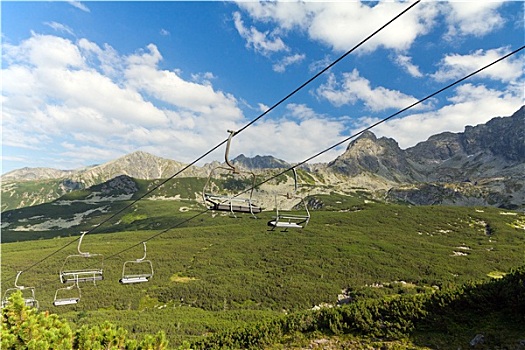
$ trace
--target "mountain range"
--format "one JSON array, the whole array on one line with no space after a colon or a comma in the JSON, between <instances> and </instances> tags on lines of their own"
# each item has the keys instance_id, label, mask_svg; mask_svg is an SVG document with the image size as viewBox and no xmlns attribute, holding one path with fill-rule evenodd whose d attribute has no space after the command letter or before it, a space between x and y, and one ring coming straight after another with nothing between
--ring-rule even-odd
<instances>
[{"instance_id":1,"label":"mountain range","mask_svg":"<svg viewBox=\"0 0 525 350\"><path fill-rule=\"evenodd\" d=\"M365 132L349 144L345 152L331 162L300 166L308 176L311 194L337 192L343 193L357 189L369 191L378 199L389 201L399 201L417 205L434 204L461 205L487 205L515 209L525 209L525 105L511 116L494 118L485 124L467 127L460 133L445 132L432 136L427 140L403 151L394 139L384 137L378 138L370 131ZM2 175L2 211L49 202L73 190L83 189L103 183L122 175L137 179L151 180L169 178L188 165L139 151L103 164L74 170L61 170L45 168L23 168ZM240 154L233 162L256 173L263 178L279 169L288 169L292 164L269 155L250 158ZM211 170L219 164L215 162L201 166L189 166L179 177L207 178ZM271 193L271 188L267 186L263 190Z\"/></svg>"}]
</instances>

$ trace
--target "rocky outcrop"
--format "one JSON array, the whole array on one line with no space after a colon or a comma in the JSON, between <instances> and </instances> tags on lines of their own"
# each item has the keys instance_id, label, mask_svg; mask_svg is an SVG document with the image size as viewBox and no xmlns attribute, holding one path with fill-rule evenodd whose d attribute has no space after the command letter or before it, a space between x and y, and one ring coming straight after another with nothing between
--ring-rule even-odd
<instances>
[{"instance_id":1,"label":"rocky outcrop","mask_svg":"<svg viewBox=\"0 0 525 350\"><path fill-rule=\"evenodd\" d=\"M91 187L91 191L98 192L105 196L131 195L138 191L138 187L135 181L130 177L125 175L121 175L108 181L101 184Z\"/></svg>"},{"instance_id":2,"label":"rocky outcrop","mask_svg":"<svg viewBox=\"0 0 525 350\"><path fill-rule=\"evenodd\" d=\"M394 140L386 138L377 138L370 132L366 132L350 144L344 153L328 165L328 170L351 177L361 176L366 174L379 176L392 182L392 186L385 199L393 201L402 201L414 204L492 205L512 209L523 207L525 202L525 106L509 117L497 117L485 124L474 126L467 126L462 133L445 132L431 137L427 140L403 151Z\"/></svg>"},{"instance_id":3,"label":"rocky outcrop","mask_svg":"<svg viewBox=\"0 0 525 350\"><path fill-rule=\"evenodd\" d=\"M266 169L287 168L292 165L283 160L276 158L272 156L260 156L258 155L254 157L249 158L241 154L232 160L233 163L239 165L244 168L253 170L258 169Z\"/></svg>"},{"instance_id":4,"label":"rocky outcrop","mask_svg":"<svg viewBox=\"0 0 525 350\"><path fill-rule=\"evenodd\" d=\"M437 181L441 182L454 181L463 181L467 180L476 181L483 178L517 176L524 173L525 159L525 106L509 117L497 117L485 124L474 126L466 126L464 133L451 133L447 132L432 136L428 140L406 150L405 154L407 159L419 173L423 175L425 181Z\"/></svg>"},{"instance_id":5,"label":"rocky outcrop","mask_svg":"<svg viewBox=\"0 0 525 350\"><path fill-rule=\"evenodd\" d=\"M32 168L24 167L26 168L17 169L7 173L1 176L2 182L11 181L20 181L43 180L54 179L66 177L76 172L72 170L60 170L49 168Z\"/></svg>"},{"instance_id":6,"label":"rocky outcrop","mask_svg":"<svg viewBox=\"0 0 525 350\"><path fill-rule=\"evenodd\" d=\"M328 169L332 171L352 177L364 173L370 173L378 175L391 181L400 182L413 181L418 179L418 174L414 172L407 160L403 152L399 147L396 141L390 138L384 138L377 139L373 132L367 131L349 145L346 151L340 156L328 164Z\"/></svg>"},{"instance_id":7,"label":"rocky outcrop","mask_svg":"<svg viewBox=\"0 0 525 350\"><path fill-rule=\"evenodd\" d=\"M432 136L427 140L405 150L401 149L395 140L384 137L378 138L371 132L367 131L349 144L345 152L328 164L306 164L301 166L301 181L308 184L310 192L319 193L333 191L347 192L357 188L380 192L382 197L387 190L386 200L422 204L489 205L513 209L525 207L525 106L509 117L497 117L482 125L468 126L460 133L446 132ZM136 179L165 179L177 174L177 177L207 177L213 169L221 164L215 162L199 167L193 166L186 168L186 164L138 151L104 164L71 171L37 168L24 168L2 176L2 211L51 201L72 190L90 187L124 175ZM289 163L271 156L256 156L251 158L241 155L231 161L243 168L250 169L261 178L270 177L281 169L290 167ZM267 184L261 187L262 192L274 193L275 188L266 188Z\"/></svg>"}]
</instances>

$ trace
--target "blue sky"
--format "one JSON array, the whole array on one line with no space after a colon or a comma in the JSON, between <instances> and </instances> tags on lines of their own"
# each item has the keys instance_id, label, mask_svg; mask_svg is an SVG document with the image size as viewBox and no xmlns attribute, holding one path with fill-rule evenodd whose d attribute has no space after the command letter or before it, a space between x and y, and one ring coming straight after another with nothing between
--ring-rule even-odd
<instances>
[{"instance_id":1,"label":"blue sky","mask_svg":"<svg viewBox=\"0 0 525 350\"><path fill-rule=\"evenodd\" d=\"M106 162L138 150L189 163L226 138L228 129L238 130L406 8L412 2L225 2L175 1L153 2L30 2L2 1L2 174L23 167L44 167L71 169ZM234 138L231 149L231 158L242 153L247 156L272 155L290 162L299 162L430 94L475 70L524 45L524 3L520 1L489 2L485 1L457 2L428 1L420 3L313 82ZM445 131L462 132L465 126L484 123L496 116L509 116L524 103L524 55L522 51L480 74L373 129L375 135L394 138L403 149L425 140L431 135ZM326 163L345 151L345 144L312 161ZM203 161L223 160L225 150L219 149Z\"/></svg>"}]
</instances>

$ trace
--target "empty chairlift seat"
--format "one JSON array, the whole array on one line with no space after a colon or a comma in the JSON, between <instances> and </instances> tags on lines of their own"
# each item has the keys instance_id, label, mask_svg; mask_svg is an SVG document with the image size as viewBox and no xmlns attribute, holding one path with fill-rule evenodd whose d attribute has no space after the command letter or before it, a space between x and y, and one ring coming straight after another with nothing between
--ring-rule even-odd
<instances>
[{"instance_id":1,"label":"empty chairlift seat","mask_svg":"<svg viewBox=\"0 0 525 350\"><path fill-rule=\"evenodd\" d=\"M56 290L53 305L56 306L63 306L76 304L80 301L81 295L81 291L78 285L78 281L75 281L74 283L66 287L60 288Z\"/></svg>"},{"instance_id":2,"label":"empty chairlift seat","mask_svg":"<svg viewBox=\"0 0 525 350\"><path fill-rule=\"evenodd\" d=\"M275 196L276 215L267 223L273 230L276 228L283 228L285 232L288 228L296 229L301 229L307 226L310 220L310 213L303 197L297 195L298 184L297 175L295 168L290 168L293 172L293 178L294 184L293 191L288 193ZM298 200L303 208L293 211L288 211L279 210L279 206L278 197L282 197L285 197L285 201L289 201L289 204L293 204Z\"/></svg>"},{"instance_id":3,"label":"empty chairlift seat","mask_svg":"<svg viewBox=\"0 0 525 350\"><path fill-rule=\"evenodd\" d=\"M82 252L80 249L82 241L86 232L84 232L80 237L77 250L78 250L78 254L70 255L66 258L60 271L60 279L62 283L77 282L92 282L94 283L103 279L103 256L100 254L94 254L87 252Z\"/></svg>"},{"instance_id":4,"label":"empty chairlift seat","mask_svg":"<svg viewBox=\"0 0 525 350\"><path fill-rule=\"evenodd\" d=\"M39 308L39 303L36 299L35 294L35 287L29 287L18 285L18 281L20 274L21 276L22 271L18 271L15 280L15 287L6 289L4 296L1 302L1 307L3 308L9 305L10 301L9 298L16 292L20 291L24 300L24 304L29 307Z\"/></svg>"},{"instance_id":5,"label":"empty chairlift seat","mask_svg":"<svg viewBox=\"0 0 525 350\"><path fill-rule=\"evenodd\" d=\"M262 212L262 208L254 203L253 197L256 181L256 177L254 173L249 171L242 171L231 163L228 157L231 141L236 132L231 130L227 130L230 134L227 143L225 154L225 158L226 166L218 166L211 170L203 190L203 201L205 206L210 210L223 211L229 212L231 217L237 217L235 213L249 213L253 218L257 218L255 214ZM219 176L223 176L221 189L219 187L219 193L215 192L217 186L213 187L213 177ZM219 173L222 169L222 174Z\"/></svg>"},{"instance_id":6,"label":"empty chairlift seat","mask_svg":"<svg viewBox=\"0 0 525 350\"><path fill-rule=\"evenodd\" d=\"M142 258L137 259L124 262L122 272L122 278L118 281L122 284L131 284L147 282L150 280L154 273L152 262L150 260L146 260L146 242L142 242L143 246L144 253Z\"/></svg>"},{"instance_id":7,"label":"empty chairlift seat","mask_svg":"<svg viewBox=\"0 0 525 350\"><path fill-rule=\"evenodd\" d=\"M206 193L204 195L205 204L206 202L209 209L220 211L228 211L232 213L248 213L255 214L259 213L263 210L254 204L250 198L244 198L224 196L217 195Z\"/></svg>"}]
</instances>

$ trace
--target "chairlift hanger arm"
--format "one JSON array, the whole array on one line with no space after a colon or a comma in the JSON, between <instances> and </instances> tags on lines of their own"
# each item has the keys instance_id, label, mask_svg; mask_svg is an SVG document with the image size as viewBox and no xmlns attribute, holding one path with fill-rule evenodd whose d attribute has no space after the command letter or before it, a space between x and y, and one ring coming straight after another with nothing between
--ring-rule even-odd
<instances>
[{"instance_id":1,"label":"chairlift hanger arm","mask_svg":"<svg viewBox=\"0 0 525 350\"><path fill-rule=\"evenodd\" d=\"M238 169L230 162L229 157L229 152L232 138L237 134L237 132L233 130L228 130L228 131L230 134L228 138L228 139L225 152L225 160L226 164L230 167L230 169L234 174L238 173Z\"/></svg>"},{"instance_id":2,"label":"chairlift hanger arm","mask_svg":"<svg viewBox=\"0 0 525 350\"><path fill-rule=\"evenodd\" d=\"M225 151L225 160L227 167L219 166L211 170L202 193L203 201L204 205L210 210L229 211L232 217L236 217L235 212L245 213L249 213L256 219L255 213L261 212L262 208L258 207L252 202L252 198L256 183L256 176L254 172L250 171L241 171L229 160L229 153L232 139L238 132L232 130L228 130L229 134ZM211 193L211 180L216 169L225 169L231 174L238 175L242 173L250 174L251 178L251 184L249 189L236 195L221 195ZM249 198L242 198L238 196L249 191Z\"/></svg>"},{"instance_id":3,"label":"chairlift hanger arm","mask_svg":"<svg viewBox=\"0 0 525 350\"><path fill-rule=\"evenodd\" d=\"M142 258L136 259L136 262L140 262L146 259L147 250L146 246L146 242L145 241L141 243L143 243L143 249L144 253Z\"/></svg>"},{"instance_id":4,"label":"chairlift hanger arm","mask_svg":"<svg viewBox=\"0 0 525 350\"><path fill-rule=\"evenodd\" d=\"M14 284L17 289L23 289L26 287L18 285L18 281L20 274L21 276L22 271L18 271L15 279L15 283Z\"/></svg>"},{"instance_id":5,"label":"chairlift hanger arm","mask_svg":"<svg viewBox=\"0 0 525 350\"><path fill-rule=\"evenodd\" d=\"M88 252L82 252L80 249L82 241L84 237L88 232L89 231L86 231L82 232L82 233L78 243L77 249L79 254L84 256L88 256L91 254Z\"/></svg>"},{"instance_id":6,"label":"chairlift hanger arm","mask_svg":"<svg viewBox=\"0 0 525 350\"><path fill-rule=\"evenodd\" d=\"M122 278L118 281L122 284L132 284L136 283L147 282L153 276L154 272L152 263L150 260L146 260L146 242L142 242L144 249L144 254L142 258L137 259L124 262L122 270ZM126 267L128 264L138 266L138 265L143 266L145 265L150 267L147 272L143 271L139 273L126 273ZM133 267L131 270L133 271Z\"/></svg>"}]
</instances>

